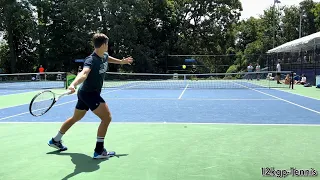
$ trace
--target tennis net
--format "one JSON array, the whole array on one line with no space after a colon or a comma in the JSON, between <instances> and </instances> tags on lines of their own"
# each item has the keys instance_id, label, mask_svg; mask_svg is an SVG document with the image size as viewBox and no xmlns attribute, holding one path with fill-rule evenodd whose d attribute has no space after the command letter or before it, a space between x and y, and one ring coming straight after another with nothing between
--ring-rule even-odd
<instances>
[{"instance_id":1,"label":"tennis net","mask_svg":"<svg viewBox=\"0 0 320 180\"><path fill-rule=\"evenodd\" d=\"M31 89L48 89L65 88L66 84L66 75L68 75L64 72L46 72L42 73L22 73L4 74L0 74L0 89Z\"/></svg>"},{"instance_id":2,"label":"tennis net","mask_svg":"<svg viewBox=\"0 0 320 180\"><path fill-rule=\"evenodd\" d=\"M292 88L294 87L289 85L292 84L293 74L291 71L283 71L280 73L273 71L266 71L264 72L255 72L247 73L249 72L233 73L223 73L201 74L160 74L138 73L128 73L108 72L106 75L103 87L106 88L113 88L136 89L178 89L187 87L194 89L234 89L277 88ZM279 74L280 78L280 84L277 83L277 78ZM289 82L285 82L286 77L290 78Z\"/></svg>"}]
</instances>

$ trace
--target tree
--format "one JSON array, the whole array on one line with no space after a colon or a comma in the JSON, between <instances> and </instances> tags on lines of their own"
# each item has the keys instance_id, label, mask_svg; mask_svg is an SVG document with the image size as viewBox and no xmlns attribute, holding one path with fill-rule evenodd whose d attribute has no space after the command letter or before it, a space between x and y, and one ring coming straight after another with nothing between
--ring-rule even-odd
<instances>
[{"instance_id":1,"label":"tree","mask_svg":"<svg viewBox=\"0 0 320 180\"><path fill-rule=\"evenodd\" d=\"M32 13L33 12L29 2L27 1L1 1L1 5L0 12L1 18L0 23L2 27L6 33L5 38L8 43L10 55L10 67L4 67L11 70L9 72L13 73L17 71L22 72L30 72L32 68L32 64L36 61L36 57L33 54L36 47L35 24Z\"/></svg>"},{"instance_id":2,"label":"tree","mask_svg":"<svg viewBox=\"0 0 320 180\"><path fill-rule=\"evenodd\" d=\"M320 3L315 3L315 5L312 9L311 11L313 14L315 18L314 21L316 27L316 31L320 31Z\"/></svg>"},{"instance_id":3,"label":"tree","mask_svg":"<svg viewBox=\"0 0 320 180\"><path fill-rule=\"evenodd\" d=\"M285 7L284 10L284 16L282 19L282 32L283 32L282 36L283 36L285 40L283 41L288 42L299 38L299 29L300 13L299 8L295 6L291 6L289 7Z\"/></svg>"},{"instance_id":4,"label":"tree","mask_svg":"<svg viewBox=\"0 0 320 180\"><path fill-rule=\"evenodd\" d=\"M316 8L315 4L316 5L312 0L305 0L301 2L300 3L300 12L302 16L302 37L305 36L312 34L316 32L316 28L314 10Z\"/></svg>"}]
</instances>

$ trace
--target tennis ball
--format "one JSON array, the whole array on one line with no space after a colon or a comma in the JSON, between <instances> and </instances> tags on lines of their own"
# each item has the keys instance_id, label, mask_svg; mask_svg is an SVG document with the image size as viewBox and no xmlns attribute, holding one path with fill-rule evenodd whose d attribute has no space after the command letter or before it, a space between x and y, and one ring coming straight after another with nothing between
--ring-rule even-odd
<instances>
[{"instance_id":1,"label":"tennis ball","mask_svg":"<svg viewBox=\"0 0 320 180\"><path fill-rule=\"evenodd\" d=\"M182 65L182 68L185 69L186 69L186 65Z\"/></svg>"}]
</instances>

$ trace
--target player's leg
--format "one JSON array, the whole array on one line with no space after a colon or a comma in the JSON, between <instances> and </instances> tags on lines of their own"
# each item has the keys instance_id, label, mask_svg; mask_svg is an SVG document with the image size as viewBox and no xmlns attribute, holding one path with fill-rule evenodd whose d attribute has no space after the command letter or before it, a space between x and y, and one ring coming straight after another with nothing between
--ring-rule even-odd
<instances>
[{"instance_id":1,"label":"player's leg","mask_svg":"<svg viewBox=\"0 0 320 180\"><path fill-rule=\"evenodd\" d=\"M88 107L84 102L79 99L75 108L73 116L67 119L62 125L56 136L49 140L48 145L61 151L63 151L67 150L67 147L63 145L61 140L63 136L70 128L74 124L80 120L84 117L89 108Z\"/></svg>"},{"instance_id":2,"label":"player's leg","mask_svg":"<svg viewBox=\"0 0 320 180\"><path fill-rule=\"evenodd\" d=\"M115 152L107 152L107 151L104 147L104 140L110 123L112 118L111 113L108 106L100 95L99 94L97 98L96 96L96 102L93 104L96 106L90 107L90 108L94 114L98 116L99 117L101 121L97 132L97 139L96 146L94 152L94 158L98 159L101 158L105 158L116 155L115 154Z\"/></svg>"},{"instance_id":3,"label":"player's leg","mask_svg":"<svg viewBox=\"0 0 320 180\"><path fill-rule=\"evenodd\" d=\"M108 128L112 118L111 115L110 111L107 104L105 103L100 103L100 104L97 109L96 109L92 112L97 115L100 119L101 120L100 124L98 128L97 135L98 138L103 139L105 138ZM103 148L103 143L101 143L102 147L96 147L95 151L101 151Z\"/></svg>"},{"instance_id":4,"label":"player's leg","mask_svg":"<svg viewBox=\"0 0 320 180\"><path fill-rule=\"evenodd\" d=\"M63 124L60 129L60 132L63 134L65 134L69 129L71 127L77 122L82 119L85 115L87 111L88 110L83 110L75 109L73 116L67 119Z\"/></svg>"},{"instance_id":5,"label":"player's leg","mask_svg":"<svg viewBox=\"0 0 320 180\"><path fill-rule=\"evenodd\" d=\"M281 81L281 74L279 73L277 73L277 84L281 84L280 79Z\"/></svg>"}]
</instances>

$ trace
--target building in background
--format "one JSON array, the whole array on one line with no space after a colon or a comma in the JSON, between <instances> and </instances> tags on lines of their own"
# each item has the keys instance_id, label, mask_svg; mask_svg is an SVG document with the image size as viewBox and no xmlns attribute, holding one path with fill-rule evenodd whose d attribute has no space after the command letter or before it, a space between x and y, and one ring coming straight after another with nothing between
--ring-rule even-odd
<instances>
[{"instance_id":1,"label":"building in background","mask_svg":"<svg viewBox=\"0 0 320 180\"><path fill-rule=\"evenodd\" d=\"M281 61L281 70L286 71L292 71L298 75L304 74L307 78L309 83L316 84L316 76L320 74L320 47L319 49L320 43L320 32L319 32L303 37L283 44L268 51L268 66L271 70L275 70L276 65L278 61Z\"/></svg>"}]
</instances>

